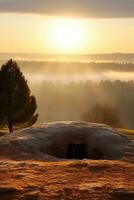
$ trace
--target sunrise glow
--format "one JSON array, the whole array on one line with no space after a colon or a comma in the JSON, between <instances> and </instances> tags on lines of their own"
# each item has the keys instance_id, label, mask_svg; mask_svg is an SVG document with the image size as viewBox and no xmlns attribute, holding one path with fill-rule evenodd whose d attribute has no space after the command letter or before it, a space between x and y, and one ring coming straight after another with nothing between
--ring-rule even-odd
<instances>
[{"instance_id":1,"label":"sunrise glow","mask_svg":"<svg viewBox=\"0 0 134 200\"><path fill-rule=\"evenodd\" d=\"M3 52L17 53L15 52L24 53L33 53L56 54L74 54L107 53L111 53L122 52L130 53L134 51L134 39L133 35L134 33L134 29L133 22L134 24L134 19L81 19L58 17L47 17L39 15L29 14L19 14L15 13L13 14L1 14L0 17L1 32L0 39L0 51ZM10 23L10 26L6 25ZM9 35L9 30L10 32L10 38ZM9 28L12 27L12 29Z\"/></svg>"},{"instance_id":2,"label":"sunrise glow","mask_svg":"<svg viewBox=\"0 0 134 200\"><path fill-rule=\"evenodd\" d=\"M89 31L85 23L78 20L68 19L55 19L51 21L51 22L47 36L47 37L51 44L50 43L51 48L56 49L54 50L60 53L68 53L81 52L83 48L84 48L87 41L88 31Z\"/></svg>"}]
</instances>

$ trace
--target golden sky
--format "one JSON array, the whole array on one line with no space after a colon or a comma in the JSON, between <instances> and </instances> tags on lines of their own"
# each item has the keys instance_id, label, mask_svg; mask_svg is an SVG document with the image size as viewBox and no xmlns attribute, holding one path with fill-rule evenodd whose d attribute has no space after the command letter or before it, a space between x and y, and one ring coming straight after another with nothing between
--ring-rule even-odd
<instances>
[{"instance_id":1,"label":"golden sky","mask_svg":"<svg viewBox=\"0 0 134 200\"><path fill-rule=\"evenodd\" d=\"M117 52L124 53L129 53L134 52L134 18L70 18L65 18L53 16L47 16L39 14L35 14L7 13L0 13L0 52L17 53L36 53L55 54L59 53L68 54L77 54L100 53L113 53Z\"/></svg>"}]
</instances>

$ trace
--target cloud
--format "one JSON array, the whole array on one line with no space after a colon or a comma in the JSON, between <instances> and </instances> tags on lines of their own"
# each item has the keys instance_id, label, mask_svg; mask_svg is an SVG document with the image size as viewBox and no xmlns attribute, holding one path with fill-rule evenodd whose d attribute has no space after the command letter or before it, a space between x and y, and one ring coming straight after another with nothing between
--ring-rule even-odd
<instances>
[{"instance_id":1,"label":"cloud","mask_svg":"<svg viewBox=\"0 0 134 200\"><path fill-rule=\"evenodd\" d=\"M0 0L0 12L8 12L29 13L36 13L50 15L67 15L81 17L88 17L109 18L133 18L134 16L134 0Z\"/></svg>"}]
</instances>

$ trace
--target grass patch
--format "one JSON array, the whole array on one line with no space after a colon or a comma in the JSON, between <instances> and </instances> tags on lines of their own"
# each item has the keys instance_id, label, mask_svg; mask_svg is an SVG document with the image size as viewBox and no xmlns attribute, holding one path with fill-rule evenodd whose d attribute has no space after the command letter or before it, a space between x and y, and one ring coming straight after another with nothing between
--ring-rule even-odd
<instances>
[{"instance_id":1,"label":"grass patch","mask_svg":"<svg viewBox=\"0 0 134 200\"><path fill-rule=\"evenodd\" d=\"M0 127L0 136L2 136L7 133L8 133L8 131L7 127Z\"/></svg>"},{"instance_id":2,"label":"grass patch","mask_svg":"<svg viewBox=\"0 0 134 200\"><path fill-rule=\"evenodd\" d=\"M134 130L122 129L118 129L119 132L124 135L128 137L129 139L134 140Z\"/></svg>"}]
</instances>

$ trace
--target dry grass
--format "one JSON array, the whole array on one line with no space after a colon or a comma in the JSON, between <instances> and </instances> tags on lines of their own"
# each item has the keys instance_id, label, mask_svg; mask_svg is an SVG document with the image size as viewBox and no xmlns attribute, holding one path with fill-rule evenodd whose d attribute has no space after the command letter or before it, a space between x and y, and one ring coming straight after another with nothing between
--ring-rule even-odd
<instances>
[{"instance_id":1,"label":"dry grass","mask_svg":"<svg viewBox=\"0 0 134 200\"><path fill-rule=\"evenodd\" d=\"M118 131L122 134L126 136L130 139L134 141L134 130L122 129L118 129Z\"/></svg>"},{"instance_id":2,"label":"dry grass","mask_svg":"<svg viewBox=\"0 0 134 200\"><path fill-rule=\"evenodd\" d=\"M7 133L8 133L8 129L5 127L0 127L0 136L2 136Z\"/></svg>"}]
</instances>

